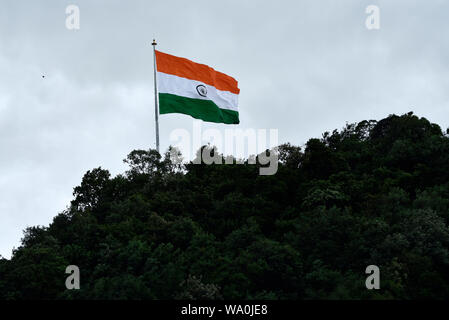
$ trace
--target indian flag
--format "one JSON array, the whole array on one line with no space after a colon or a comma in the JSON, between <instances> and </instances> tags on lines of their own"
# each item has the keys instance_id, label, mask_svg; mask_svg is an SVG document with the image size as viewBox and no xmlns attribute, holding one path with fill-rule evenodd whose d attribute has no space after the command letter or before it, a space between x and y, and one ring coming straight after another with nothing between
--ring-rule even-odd
<instances>
[{"instance_id":1,"label":"indian flag","mask_svg":"<svg viewBox=\"0 0 449 320\"><path fill-rule=\"evenodd\" d=\"M230 124L239 124L238 101L239 90L238 83L234 78L215 70L207 65L196 63L187 59L174 56L156 50L157 80L160 114L177 113L187 114L195 118L210 122Z\"/></svg>"}]
</instances>

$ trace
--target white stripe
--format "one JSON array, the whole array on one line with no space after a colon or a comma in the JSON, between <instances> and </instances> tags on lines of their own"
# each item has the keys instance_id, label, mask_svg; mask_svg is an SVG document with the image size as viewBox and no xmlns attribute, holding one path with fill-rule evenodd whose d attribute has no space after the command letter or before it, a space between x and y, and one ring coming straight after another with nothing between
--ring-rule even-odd
<instances>
[{"instance_id":1,"label":"white stripe","mask_svg":"<svg viewBox=\"0 0 449 320\"><path fill-rule=\"evenodd\" d=\"M160 72L157 72L157 78L158 92L172 94L185 97L213 101L219 108L231 110L238 112L238 95L227 91L221 91L212 86L202 83L202 82L181 77ZM206 98L200 95L197 90L197 85L204 85L207 89L207 93Z\"/></svg>"}]
</instances>

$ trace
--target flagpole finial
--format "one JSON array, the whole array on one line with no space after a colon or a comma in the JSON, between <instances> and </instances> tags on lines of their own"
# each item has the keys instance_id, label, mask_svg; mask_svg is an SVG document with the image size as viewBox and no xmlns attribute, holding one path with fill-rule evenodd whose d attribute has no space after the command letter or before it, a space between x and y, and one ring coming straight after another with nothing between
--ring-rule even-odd
<instances>
[{"instance_id":1,"label":"flagpole finial","mask_svg":"<svg viewBox=\"0 0 449 320\"><path fill-rule=\"evenodd\" d=\"M153 46L157 45L156 41L154 38L152 44Z\"/></svg>"}]
</instances>

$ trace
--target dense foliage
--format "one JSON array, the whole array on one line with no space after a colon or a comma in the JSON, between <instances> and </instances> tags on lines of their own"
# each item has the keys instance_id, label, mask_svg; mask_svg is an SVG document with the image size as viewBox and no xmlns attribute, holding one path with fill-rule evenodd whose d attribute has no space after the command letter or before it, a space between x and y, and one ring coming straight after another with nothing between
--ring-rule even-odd
<instances>
[{"instance_id":1,"label":"dense foliage","mask_svg":"<svg viewBox=\"0 0 449 320\"><path fill-rule=\"evenodd\" d=\"M33 227L26 230L21 246L14 251L11 260L0 259L0 298L7 299L387 299L449 298L449 137L435 124L410 113L402 116L393 115L380 121L363 121L357 124L350 124L340 131L326 132L321 139L310 139L303 149L289 144L279 146L279 169L276 175L260 176L257 165L246 164L220 165L188 164L181 167L171 162L167 153L163 158L155 151L135 150L125 159L131 170L112 178L107 170L99 168L87 172L80 185L74 189L74 198L68 210L56 216L49 227ZM72 264L79 266L81 273L81 290L65 290L65 267ZM365 286L365 268L372 263L381 269L381 290L367 290Z\"/></svg>"}]
</instances>

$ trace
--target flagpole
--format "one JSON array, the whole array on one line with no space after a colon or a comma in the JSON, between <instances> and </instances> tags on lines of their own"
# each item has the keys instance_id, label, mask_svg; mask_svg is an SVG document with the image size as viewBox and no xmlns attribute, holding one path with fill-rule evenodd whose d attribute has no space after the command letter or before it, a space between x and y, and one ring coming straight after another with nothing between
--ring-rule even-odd
<instances>
[{"instance_id":1,"label":"flagpole","mask_svg":"<svg viewBox=\"0 0 449 320\"><path fill-rule=\"evenodd\" d=\"M152 44L153 48L154 76L154 82L155 102L155 110L156 138L156 148L159 154L160 151L159 148L159 134L158 109L158 99L157 86L156 67L156 57L155 48L157 44L154 38Z\"/></svg>"}]
</instances>

